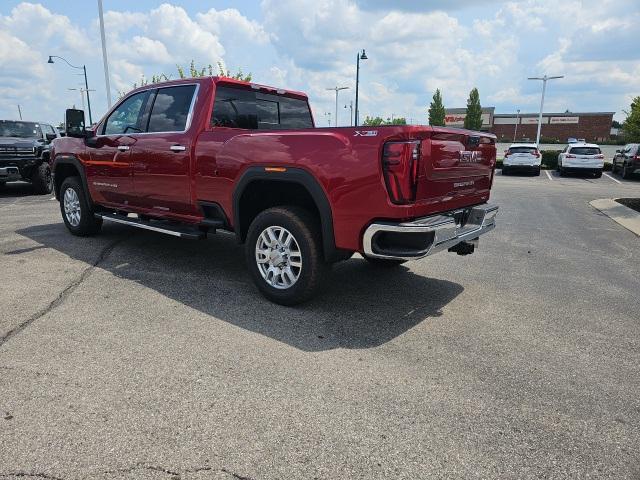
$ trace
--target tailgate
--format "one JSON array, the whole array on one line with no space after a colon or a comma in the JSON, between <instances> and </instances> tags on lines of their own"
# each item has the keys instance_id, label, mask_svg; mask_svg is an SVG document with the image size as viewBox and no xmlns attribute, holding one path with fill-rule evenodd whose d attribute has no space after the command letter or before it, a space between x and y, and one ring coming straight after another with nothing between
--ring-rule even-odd
<instances>
[{"instance_id":1,"label":"tailgate","mask_svg":"<svg viewBox=\"0 0 640 480\"><path fill-rule=\"evenodd\" d=\"M450 202L457 205L461 197L467 196L476 198L476 195L488 193L491 187L496 157L495 135L465 130L450 129L434 127L431 136L422 141L420 169L416 199L419 202Z\"/></svg>"}]
</instances>

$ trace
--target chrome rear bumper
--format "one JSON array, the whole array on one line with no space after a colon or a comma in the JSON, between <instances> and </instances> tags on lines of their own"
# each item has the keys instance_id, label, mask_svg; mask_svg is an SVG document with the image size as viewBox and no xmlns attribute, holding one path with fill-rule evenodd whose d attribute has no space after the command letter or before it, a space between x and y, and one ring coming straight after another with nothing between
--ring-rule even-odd
<instances>
[{"instance_id":1,"label":"chrome rear bumper","mask_svg":"<svg viewBox=\"0 0 640 480\"><path fill-rule=\"evenodd\" d=\"M398 223L384 222L375 222L368 227L363 236L363 245L365 256L376 258L407 260L422 258L452 247L462 242L467 242L475 244L478 237L492 230L495 226L495 219L498 209L496 205L483 204L471 208L452 211L442 214L422 218L409 222Z\"/></svg>"}]
</instances>

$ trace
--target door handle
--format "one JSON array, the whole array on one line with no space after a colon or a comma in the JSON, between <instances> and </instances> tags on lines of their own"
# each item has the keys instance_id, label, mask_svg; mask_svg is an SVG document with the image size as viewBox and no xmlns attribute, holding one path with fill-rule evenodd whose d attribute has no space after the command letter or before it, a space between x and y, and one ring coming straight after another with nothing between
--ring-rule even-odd
<instances>
[{"instance_id":1,"label":"door handle","mask_svg":"<svg viewBox=\"0 0 640 480\"><path fill-rule=\"evenodd\" d=\"M120 151L127 151L131 148L129 146L125 145L120 145L116 148Z\"/></svg>"},{"instance_id":2,"label":"door handle","mask_svg":"<svg viewBox=\"0 0 640 480\"><path fill-rule=\"evenodd\" d=\"M170 148L171 151L177 152L181 152L186 150L186 147L181 145L172 145Z\"/></svg>"}]
</instances>

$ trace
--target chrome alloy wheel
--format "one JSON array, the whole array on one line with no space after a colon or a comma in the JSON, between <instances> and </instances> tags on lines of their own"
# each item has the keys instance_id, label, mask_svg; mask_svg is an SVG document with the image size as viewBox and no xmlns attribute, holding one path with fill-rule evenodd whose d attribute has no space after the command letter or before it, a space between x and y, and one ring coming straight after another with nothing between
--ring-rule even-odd
<instances>
[{"instance_id":1,"label":"chrome alloy wheel","mask_svg":"<svg viewBox=\"0 0 640 480\"><path fill-rule=\"evenodd\" d=\"M76 192L73 188L67 188L64 193L63 199L63 203L65 214L67 220L71 226L76 227L80 224L81 216L81 211L80 202L78 196Z\"/></svg>"},{"instance_id":2,"label":"chrome alloy wheel","mask_svg":"<svg viewBox=\"0 0 640 480\"><path fill-rule=\"evenodd\" d=\"M286 229L280 226L269 226L260 234L256 243L255 258L260 274L268 284L277 289L287 289L293 286L299 279L302 269L302 257L299 245L294 236Z\"/></svg>"}]
</instances>

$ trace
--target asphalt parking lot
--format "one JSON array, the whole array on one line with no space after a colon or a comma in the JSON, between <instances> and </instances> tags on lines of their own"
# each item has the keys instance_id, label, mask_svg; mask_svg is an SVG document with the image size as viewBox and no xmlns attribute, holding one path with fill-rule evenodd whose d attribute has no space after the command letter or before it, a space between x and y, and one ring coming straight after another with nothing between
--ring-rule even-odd
<instances>
[{"instance_id":1,"label":"asphalt parking lot","mask_svg":"<svg viewBox=\"0 0 640 480\"><path fill-rule=\"evenodd\" d=\"M640 478L640 239L588 205L591 199L640 196L640 180L622 181L619 177L565 178L543 172L540 177L497 175L492 200L501 206L497 229L482 239L476 254L465 257L444 253L389 272L373 270L359 257L335 266L324 295L299 309L271 305L256 292L245 270L242 252L231 236L219 235L202 242L190 242L116 225L106 225L101 235L87 240L70 236L62 224L57 203L46 196L28 196L28 187L10 184L0 196L0 266L3 276L0 310L0 478L97 479L339 479L364 478Z\"/></svg>"}]
</instances>

